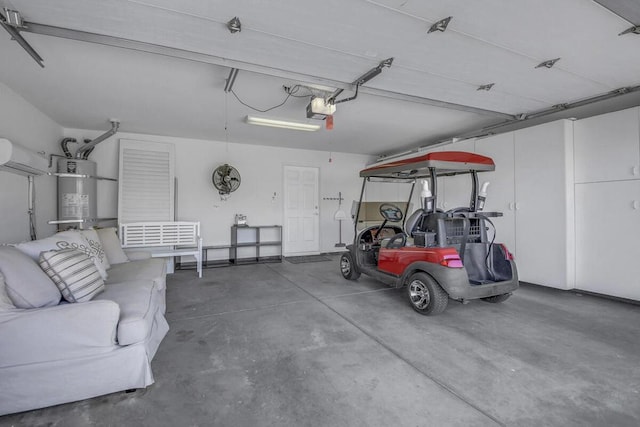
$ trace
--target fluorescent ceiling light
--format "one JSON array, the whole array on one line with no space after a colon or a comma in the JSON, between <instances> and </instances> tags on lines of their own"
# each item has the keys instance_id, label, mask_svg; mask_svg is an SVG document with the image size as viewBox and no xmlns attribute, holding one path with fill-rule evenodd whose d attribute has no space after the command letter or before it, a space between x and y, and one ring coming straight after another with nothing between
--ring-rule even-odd
<instances>
[{"instance_id":1,"label":"fluorescent ceiling light","mask_svg":"<svg viewBox=\"0 0 640 427\"><path fill-rule=\"evenodd\" d=\"M246 121L249 124L272 127L287 129L306 131L316 131L320 129L322 125L316 124L312 124L300 122L286 121L253 116L247 116Z\"/></svg>"}]
</instances>

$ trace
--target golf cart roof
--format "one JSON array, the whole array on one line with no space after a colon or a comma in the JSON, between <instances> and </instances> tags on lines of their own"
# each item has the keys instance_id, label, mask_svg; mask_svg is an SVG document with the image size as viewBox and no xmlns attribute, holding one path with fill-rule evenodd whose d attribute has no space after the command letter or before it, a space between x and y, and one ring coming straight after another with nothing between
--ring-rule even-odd
<instances>
[{"instance_id":1,"label":"golf cart roof","mask_svg":"<svg viewBox=\"0 0 640 427\"><path fill-rule=\"evenodd\" d=\"M360 177L375 177L379 178L412 179L426 177L430 177L430 168L435 168L437 176L444 175L452 175L466 173L473 171L481 172L495 170L495 165L492 159L488 157L469 152L447 151L434 152L410 158L398 160L383 164L369 167L360 172Z\"/></svg>"}]
</instances>

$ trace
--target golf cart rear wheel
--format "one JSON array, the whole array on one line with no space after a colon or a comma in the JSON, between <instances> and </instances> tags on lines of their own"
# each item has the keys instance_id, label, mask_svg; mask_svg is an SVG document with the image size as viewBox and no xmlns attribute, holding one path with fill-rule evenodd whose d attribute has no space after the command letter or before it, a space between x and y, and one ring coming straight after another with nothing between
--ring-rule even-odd
<instances>
[{"instance_id":1,"label":"golf cart rear wheel","mask_svg":"<svg viewBox=\"0 0 640 427\"><path fill-rule=\"evenodd\" d=\"M355 280L360 277L360 273L357 269L354 262L351 252L346 252L341 255L340 261L340 269L342 274L345 279L351 280Z\"/></svg>"},{"instance_id":2,"label":"golf cart rear wheel","mask_svg":"<svg viewBox=\"0 0 640 427\"><path fill-rule=\"evenodd\" d=\"M482 300L491 303L499 303L503 302L508 299L511 295L511 293L504 293L506 294L502 294L489 297L482 298Z\"/></svg>"},{"instance_id":3,"label":"golf cart rear wheel","mask_svg":"<svg viewBox=\"0 0 640 427\"><path fill-rule=\"evenodd\" d=\"M420 272L412 275L409 280L407 287L407 293L409 301L413 309L419 313L425 315L435 315L441 313L446 309L448 302L448 295L435 280L425 273Z\"/></svg>"}]
</instances>

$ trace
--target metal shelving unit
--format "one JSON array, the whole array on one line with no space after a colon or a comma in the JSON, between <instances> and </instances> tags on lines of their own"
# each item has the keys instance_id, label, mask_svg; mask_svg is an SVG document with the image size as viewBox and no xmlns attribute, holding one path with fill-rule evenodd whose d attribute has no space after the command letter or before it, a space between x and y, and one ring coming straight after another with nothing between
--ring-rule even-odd
<instances>
[{"instance_id":1,"label":"metal shelving unit","mask_svg":"<svg viewBox=\"0 0 640 427\"><path fill-rule=\"evenodd\" d=\"M282 226L278 225L259 226L239 225L233 225L231 228L231 244L229 250L229 263L234 264L271 262L282 262Z\"/></svg>"},{"instance_id":2,"label":"metal shelving unit","mask_svg":"<svg viewBox=\"0 0 640 427\"><path fill-rule=\"evenodd\" d=\"M251 226L235 225L231 227L231 243L227 245L202 246L202 250L203 268L210 268L221 267L233 265L274 262L282 262L283 257L282 252L282 226L278 225L260 226ZM228 259L218 259L208 260L208 251L219 251L224 250L228 251ZM195 263L181 263L177 257L176 265L176 269L187 269L194 268Z\"/></svg>"}]
</instances>

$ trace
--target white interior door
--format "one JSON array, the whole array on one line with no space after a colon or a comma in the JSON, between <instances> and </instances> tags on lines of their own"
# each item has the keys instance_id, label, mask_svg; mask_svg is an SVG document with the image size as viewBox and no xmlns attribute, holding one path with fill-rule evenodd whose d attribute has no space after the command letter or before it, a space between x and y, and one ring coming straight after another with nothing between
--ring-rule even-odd
<instances>
[{"instance_id":1,"label":"white interior door","mask_svg":"<svg viewBox=\"0 0 640 427\"><path fill-rule=\"evenodd\" d=\"M317 168L310 167L284 166L284 214L285 218L283 231L284 235L284 255L290 255L316 253L320 252L319 229L319 172Z\"/></svg>"}]
</instances>

